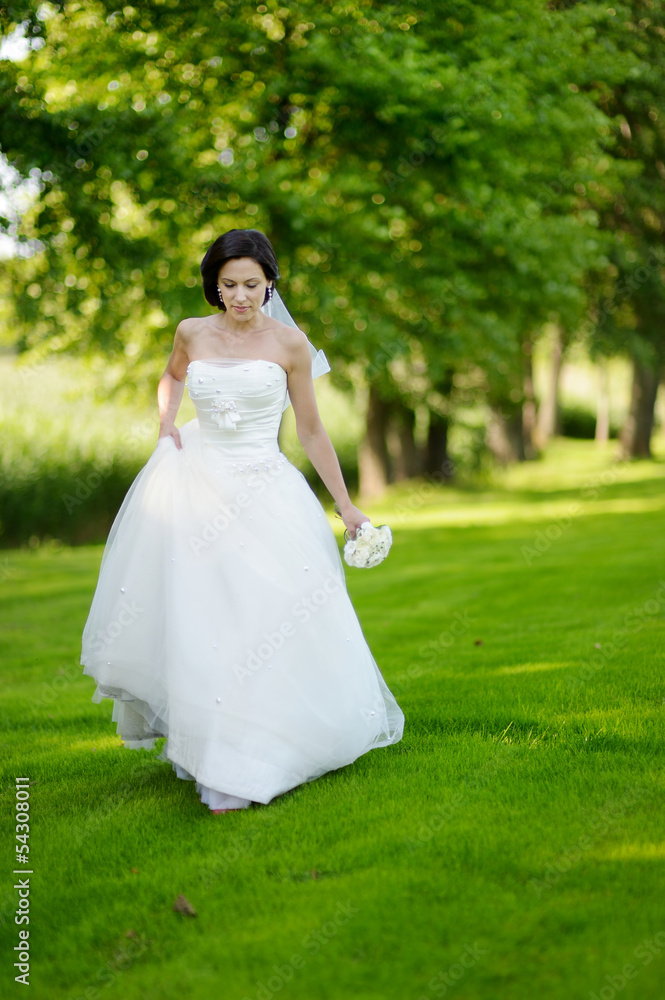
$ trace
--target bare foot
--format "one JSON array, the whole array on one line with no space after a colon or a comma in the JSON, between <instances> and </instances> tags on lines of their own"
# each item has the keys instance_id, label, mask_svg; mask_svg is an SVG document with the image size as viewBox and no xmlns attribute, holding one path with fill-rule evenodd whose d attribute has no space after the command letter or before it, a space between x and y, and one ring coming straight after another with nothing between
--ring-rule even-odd
<instances>
[{"instance_id":1,"label":"bare foot","mask_svg":"<svg viewBox=\"0 0 665 1000\"><path fill-rule=\"evenodd\" d=\"M234 808L226 808L222 809L216 809L210 810L213 814L217 814L226 813L232 811L240 811L240 809Z\"/></svg>"}]
</instances>

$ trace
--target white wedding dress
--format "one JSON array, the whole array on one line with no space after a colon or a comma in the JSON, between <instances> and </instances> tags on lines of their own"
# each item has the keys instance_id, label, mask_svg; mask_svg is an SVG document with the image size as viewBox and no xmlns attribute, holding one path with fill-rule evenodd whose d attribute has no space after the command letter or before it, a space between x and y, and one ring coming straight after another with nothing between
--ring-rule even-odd
<instances>
[{"instance_id":1,"label":"white wedding dress","mask_svg":"<svg viewBox=\"0 0 665 1000\"><path fill-rule=\"evenodd\" d=\"M337 542L322 508L304 477L278 449L278 429L288 400L286 371L273 361L229 358L191 362L186 380L198 417L181 427L182 451L170 437L162 438L130 488L110 532L90 613L83 635L81 663L97 683L92 699L112 698L117 731L128 748L153 747L156 737L168 737L160 758L171 762L179 778L194 780L202 802L213 808L245 808L252 802L267 803L279 794L348 764L370 750L400 741L405 720L369 649L349 597Z\"/></svg>"}]
</instances>

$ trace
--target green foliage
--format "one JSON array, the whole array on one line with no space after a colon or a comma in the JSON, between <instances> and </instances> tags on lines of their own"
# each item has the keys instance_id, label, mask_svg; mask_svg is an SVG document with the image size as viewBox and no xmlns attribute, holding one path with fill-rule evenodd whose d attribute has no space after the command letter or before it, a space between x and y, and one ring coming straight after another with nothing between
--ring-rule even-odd
<instances>
[{"instance_id":1,"label":"green foliage","mask_svg":"<svg viewBox=\"0 0 665 1000\"><path fill-rule=\"evenodd\" d=\"M596 426L596 415L589 410L579 406L562 406L560 412L561 434L566 437L581 439L594 439ZM610 427L610 437L615 439L618 435L619 428L615 424Z\"/></svg>"},{"instance_id":2,"label":"green foliage","mask_svg":"<svg viewBox=\"0 0 665 1000\"><path fill-rule=\"evenodd\" d=\"M663 220L665 213L665 91L662 73L665 30L665 8L648 0L630 0L616 4L605 24L602 43L613 66L601 80L583 82L581 88L593 93L599 108L607 115L608 123L601 131L601 140L608 153L605 170L598 184L588 185L585 194L589 206L598 210L601 229L612 236L610 263L592 298L594 308L585 329L592 334L598 351L608 353L625 350L644 363L661 363L665 357L665 338L662 331L665 318L665 246ZM605 178L611 171L622 177L622 185L615 197L608 197Z\"/></svg>"},{"instance_id":3,"label":"green foliage","mask_svg":"<svg viewBox=\"0 0 665 1000\"><path fill-rule=\"evenodd\" d=\"M97 352L126 363L138 383L162 368L178 320L204 310L197 264L212 239L227 228L259 227L276 245L289 307L316 344L325 346L346 386L370 379L384 398L446 414L452 372L472 377L477 394L508 414L523 403L525 355L546 321L557 322L569 337L579 328L604 353L627 349L648 363L660 355L665 304L662 171L665 111L662 62L665 14L652 0L631 0L610 8L601 3L459 2L380 3L358 0L328 5L305 0L286 6L217 0L208 6L154 2L119 9L102 0L4 7L5 32L25 16L45 43L21 63L0 62L0 146L23 177L32 176L40 191L19 232L25 254L8 263L19 347Z\"/></svg>"},{"instance_id":4,"label":"green foliage","mask_svg":"<svg viewBox=\"0 0 665 1000\"><path fill-rule=\"evenodd\" d=\"M596 20L608 21L593 5L547 15L532 4L423 3L406 17L400 5L361 1L327 8L309 1L290 6L215 3L211 12L196 5L125 7L96 2L49 5L42 21L46 44L20 65L3 63L5 81L3 149L24 175L35 168L42 172L42 195L24 233L50 250L21 263L22 317L39 327L24 338L27 344L57 332L69 342L133 350L169 343L166 328L201 303L198 291L186 290L203 247L224 227L257 225L273 235L302 319L330 324L341 356L367 357L385 335L431 328L433 364L442 353L458 358L481 346L502 354L516 326L554 309L572 322L585 304L579 277L603 259L594 213L581 211L574 186L595 169L605 117L592 100L567 88L583 57L594 68L609 61L588 39ZM565 194L541 211L538 197L564 175ZM630 53L613 71L618 78L631 64Z\"/></svg>"},{"instance_id":5,"label":"green foliage","mask_svg":"<svg viewBox=\"0 0 665 1000\"><path fill-rule=\"evenodd\" d=\"M98 370L87 371L81 361L52 361L37 367L17 366L11 358L4 358L0 370L0 420L4 445L0 459L0 544L5 546L50 536L66 542L82 542L104 538L130 484L148 456L156 438L156 413L134 401L132 407L120 405L117 399L103 399L104 375Z\"/></svg>"}]
</instances>

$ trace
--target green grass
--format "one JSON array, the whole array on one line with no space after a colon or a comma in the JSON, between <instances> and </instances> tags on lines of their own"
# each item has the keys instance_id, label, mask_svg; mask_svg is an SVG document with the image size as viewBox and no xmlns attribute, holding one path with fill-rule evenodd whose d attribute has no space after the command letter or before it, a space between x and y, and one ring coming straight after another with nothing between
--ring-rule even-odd
<instances>
[{"instance_id":1,"label":"green grass","mask_svg":"<svg viewBox=\"0 0 665 1000\"><path fill-rule=\"evenodd\" d=\"M564 1000L621 994L622 1000L660 1000L665 969L665 916L663 908L663 650L665 642L665 465L662 461L616 466L590 442L559 442L545 460L508 470L482 489L430 490L425 482L394 488L386 501L367 508L374 521L393 524L395 544L386 564L370 572L347 571L349 587L372 650L407 719L403 740L248 811L213 817L156 752L124 750L110 720L110 702L90 703L94 685L77 667L81 633L95 583L102 547L50 548L0 553L3 674L0 705L4 817L12 806L15 774L31 777L32 997L141 1000L231 998L310 1000L432 1000L436 997ZM18 941L14 923L12 830L7 823L0 911L6 956ZM172 911L179 892L197 909L196 919ZM18 996L8 965L2 975Z\"/></svg>"}]
</instances>

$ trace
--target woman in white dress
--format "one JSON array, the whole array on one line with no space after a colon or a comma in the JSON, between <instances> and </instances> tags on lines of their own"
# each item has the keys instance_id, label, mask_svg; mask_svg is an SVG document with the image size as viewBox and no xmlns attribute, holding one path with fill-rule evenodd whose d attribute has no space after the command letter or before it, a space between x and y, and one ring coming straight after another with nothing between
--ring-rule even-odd
<instances>
[{"instance_id":1,"label":"woman in white dress","mask_svg":"<svg viewBox=\"0 0 665 1000\"><path fill-rule=\"evenodd\" d=\"M156 449L130 488L111 529L83 639L81 664L98 683L92 699L113 698L113 719L127 748L153 747L156 737L168 737L160 758L172 764L179 778L194 780L202 802L217 813L261 803L353 761L369 750L400 741L405 720L367 645L348 594L338 546L322 508L302 474L279 452L278 435L282 412L291 402L301 445L335 501L351 537L367 518L350 500L333 447L318 414L312 378L330 369L321 351L317 353L303 332L267 315L279 270L270 241L257 230L231 230L213 242L201 265L205 298L219 314L182 320L176 331L173 349L158 388L160 431ZM198 417L178 429L175 423L186 380Z\"/></svg>"}]
</instances>

